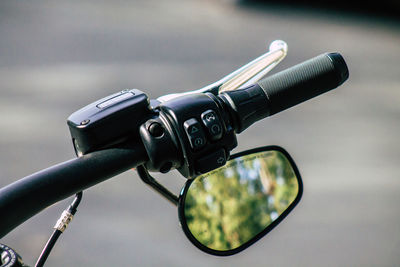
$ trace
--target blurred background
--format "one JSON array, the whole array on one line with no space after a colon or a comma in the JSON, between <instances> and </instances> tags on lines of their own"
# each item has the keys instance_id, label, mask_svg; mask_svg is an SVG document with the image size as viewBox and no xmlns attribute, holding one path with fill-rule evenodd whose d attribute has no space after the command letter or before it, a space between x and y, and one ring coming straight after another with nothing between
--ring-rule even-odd
<instances>
[{"instance_id":1,"label":"blurred background","mask_svg":"<svg viewBox=\"0 0 400 267\"><path fill-rule=\"evenodd\" d=\"M239 145L236 151L273 144L285 147L296 161L303 177L304 195L299 205L276 229L244 252L230 257L217 257L208 255L195 248L186 238L180 228L176 208L143 184L132 170L87 190L76 217L49 257L47 266L398 266L400 262L400 176L399 172L400 146L399 138L400 126L400 22L396 18L397 3L380 1L386 9L339 6L308 3L247 1L153 1L82 1L0 1L0 186L4 186L28 174L74 157L66 120L71 113L91 102L125 88L139 88L153 98L169 93L193 90L211 83L265 52L270 42L276 39L285 40L289 46L288 56L273 72L279 71L324 52L340 51L348 62L351 79L338 89L258 123L238 137ZM0 241L18 250L28 264L33 265L61 212L71 201L66 200L51 207L28 221ZM175 192L179 191L185 180L175 172L159 178Z\"/></svg>"}]
</instances>

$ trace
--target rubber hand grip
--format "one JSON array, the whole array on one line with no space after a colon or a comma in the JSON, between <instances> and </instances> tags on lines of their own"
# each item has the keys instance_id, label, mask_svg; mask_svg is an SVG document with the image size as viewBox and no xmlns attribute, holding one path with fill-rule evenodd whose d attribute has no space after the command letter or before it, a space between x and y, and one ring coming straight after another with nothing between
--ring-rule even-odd
<instances>
[{"instance_id":1,"label":"rubber hand grip","mask_svg":"<svg viewBox=\"0 0 400 267\"><path fill-rule=\"evenodd\" d=\"M264 91L268 99L270 115L272 115L312 98L337 87L347 80L349 74L347 66L342 56L338 53L326 53L306 61L262 80L257 83Z\"/></svg>"}]
</instances>

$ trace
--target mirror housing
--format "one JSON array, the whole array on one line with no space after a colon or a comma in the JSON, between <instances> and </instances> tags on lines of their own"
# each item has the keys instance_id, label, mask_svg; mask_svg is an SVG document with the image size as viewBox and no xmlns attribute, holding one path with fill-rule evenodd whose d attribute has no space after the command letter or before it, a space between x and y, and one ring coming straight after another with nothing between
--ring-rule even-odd
<instances>
[{"instance_id":1,"label":"mirror housing","mask_svg":"<svg viewBox=\"0 0 400 267\"><path fill-rule=\"evenodd\" d=\"M292 158L283 148L276 146L268 146L249 150L233 155L226 165L187 181L180 194L178 208L179 219L183 230L190 241L201 250L212 255L227 256L235 254L245 249L263 237L285 218L301 199L303 188L300 174Z\"/></svg>"}]
</instances>

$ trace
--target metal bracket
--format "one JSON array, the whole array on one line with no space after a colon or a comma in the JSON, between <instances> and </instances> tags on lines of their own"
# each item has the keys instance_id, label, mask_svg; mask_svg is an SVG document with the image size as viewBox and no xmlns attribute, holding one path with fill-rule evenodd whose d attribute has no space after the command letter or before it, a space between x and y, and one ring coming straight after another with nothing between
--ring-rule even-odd
<instances>
[{"instance_id":1,"label":"metal bracket","mask_svg":"<svg viewBox=\"0 0 400 267\"><path fill-rule=\"evenodd\" d=\"M162 185L153 177L150 175L146 168L142 165L136 168L138 174L142 181L151 187L157 192L164 197L174 205L177 206L179 198L177 196Z\"/></svg>"}]
</instances>

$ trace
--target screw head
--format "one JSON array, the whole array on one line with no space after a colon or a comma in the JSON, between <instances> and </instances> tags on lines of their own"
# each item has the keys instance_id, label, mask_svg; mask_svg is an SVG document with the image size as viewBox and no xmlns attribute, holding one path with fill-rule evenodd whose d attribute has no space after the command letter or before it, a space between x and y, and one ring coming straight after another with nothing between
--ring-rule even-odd
<instances>
[{"instance_id":1,"label":"screw head","mask_svg":"<svg viewBox=\"0 0 400 267\"><path fill-rule=\"evenodd\" d=\"M91 121L88 119L81 121L80 125L86 125Z\"/></svg>"}]
</instances>

